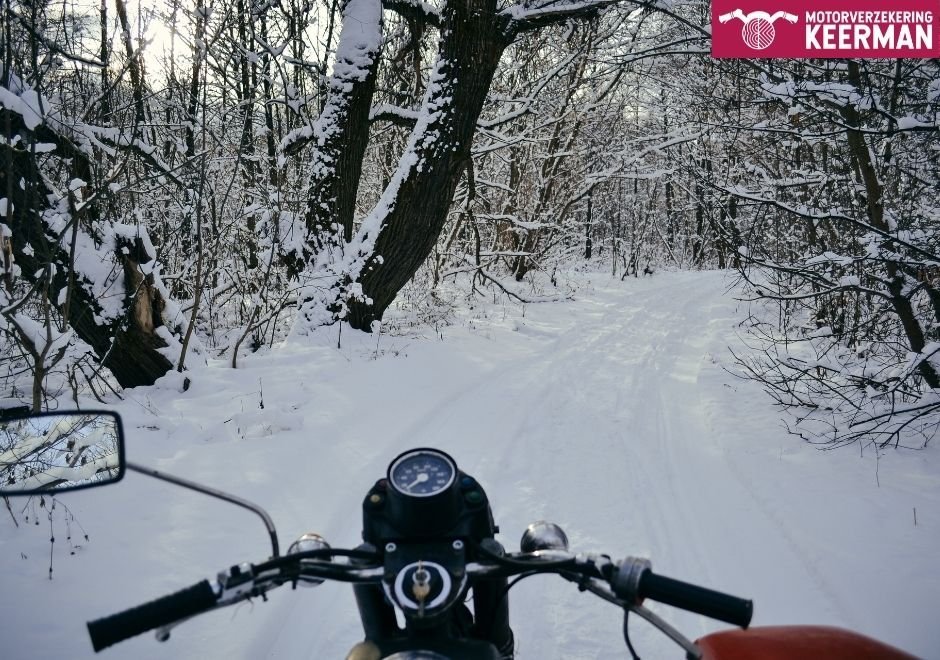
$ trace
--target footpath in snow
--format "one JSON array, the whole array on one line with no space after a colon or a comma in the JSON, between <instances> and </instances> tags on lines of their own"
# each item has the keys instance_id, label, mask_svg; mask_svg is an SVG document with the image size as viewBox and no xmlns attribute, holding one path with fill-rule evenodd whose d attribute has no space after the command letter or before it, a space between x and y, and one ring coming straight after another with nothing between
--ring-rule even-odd
<instances>
[{"instance_id":1,"label":"footpath in snow","mask_svg":"<svg viewBox=\"0 0 940 660\"><path fill-rule=\"evenodd\" d=\"M394 456L408 448L433 445L448 452L487 488L504 545L515 549L527 522L551 519L564 527L575 550L649 556L657 572L755 599L755 625L802 623L831 624L859 630L927 658L940 658L940 572L936 567L940 536L940 472L936 445L919 452L850 448L822 453L786 433L760 389L725 372L740 316L721 273L665 273L625 282L594 274L571 302L516 307L489 304L463 311L455 324L404 336L367 337L345 332L340 351L332 328L317 346L288 345L242 360L238 371L215 365L191 373L192 385L185 393L176 374L115 404L125 421L130 459L240 495L269 509L285 546L304 531L318 531L337 548L359 543L361 497ZM12 500L19 525L0 515L0 570L3 576L2 655L11 658L94 657L83 623L177 590L236 562L259 560L270 554L262 527L249 513L132 473L121 484L101 490L63 495L52 517L54 580L48 581L50 521L35 501ZM275 590L269 601L205 615L176 629L166 645L147 634L106 651L101 658L339 658L362 636L350 588L329 583L316 589ZM511 591L511 616L520 659L624 657L619 611L561 580L542 575L523 582ZM677 647L637 619L633 624L633 642L643 657L681 657ZM693 639L722 625L656 605L655 609Z\"/></svg>"}]
</instances>

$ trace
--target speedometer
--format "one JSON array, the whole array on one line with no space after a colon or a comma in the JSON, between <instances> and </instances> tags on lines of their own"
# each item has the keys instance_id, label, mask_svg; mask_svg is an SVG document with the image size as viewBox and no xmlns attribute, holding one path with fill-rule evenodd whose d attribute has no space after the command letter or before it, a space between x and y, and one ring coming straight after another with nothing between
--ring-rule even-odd
<instances>
[{"instance_id":1,"label":"speedometer","mask_svg":"<svg viewBox=\"0 0 940 660\"><path fill-rule=\"evenodd\" d=\"M449 456L440 451L429 449L418 449L404 453L393 461L388 470L388 480L394 489L407 496L420 498L431 497L447 490L453 485L457 474L456 464Z\"/></svg>"}]
</instances>

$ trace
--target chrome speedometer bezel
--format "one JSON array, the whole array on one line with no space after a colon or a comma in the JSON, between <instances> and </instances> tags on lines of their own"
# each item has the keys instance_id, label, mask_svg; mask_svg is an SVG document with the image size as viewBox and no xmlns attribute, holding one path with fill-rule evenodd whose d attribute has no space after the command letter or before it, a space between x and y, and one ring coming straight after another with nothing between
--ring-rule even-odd
<instances>
[{"instance_id":1,"label":"chrome speedometer bezel","mask_svg":"<svg viewBox=\"0 0 940 660\"><path fill-rule=\"evenodd\" d=\"M433 448L419 448L404 452L394 459L389 466L387 473L387 480L391 488L400 495L411 498L430 498L435 497L450 490L456 482L458 474L458 469L455 460L444 452ZM394 477L396 469L410 459L425 455L429 455L442 460L449 466L450 476L447 483L428 493L419 493L409 492L399 487Z\"/></svg>"}]
</instances>

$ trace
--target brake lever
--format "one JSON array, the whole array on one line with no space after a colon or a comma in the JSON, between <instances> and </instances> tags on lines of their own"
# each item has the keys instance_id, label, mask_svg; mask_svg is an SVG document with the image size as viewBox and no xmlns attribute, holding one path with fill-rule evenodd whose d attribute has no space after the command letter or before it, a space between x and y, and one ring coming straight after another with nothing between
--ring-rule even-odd
<instances>
[{"instance_id":1,"label":"brake lever","mask_svg":"<svg viewBox=\"0 0 940 660\"><path fill-rule=\"evenodd\" d=\"M195 617L205 613L206 612L201 612L200 614L186 617L160 627L154 631L154 637L159 642L165 642L169 640L171 635L171 631L176 627L186 622ZM217 606L207 611L213 611L222 607L223 606Z\"/></svg>"},{"instance_id":2,"label":"brake lever","mask_svg":"<svg viewBox=\"0 0 940 660\"><path fill-rule=\"evenodd\" d=\"M631 604L618 598L611 590L596 579L593 579L578 585L588 591L611 603L636 614L658 629L683 649L690 660L701 660L702 652L697 646L669 623L647 608L638 604Z\"/></svg>"},{"instance_id":3,"label":"brake lever","mask_svg":"<svg viewBox=\"0 0 940 660\"><path fill-rule=\"evenodd\" d=\"M650 610L641 605L632 605L629 609L658 629L671 639L685 651L689 660L701 660L702 656L702 652L692 641L687 638L669 623Z\"/></svg>"}]
</instances>

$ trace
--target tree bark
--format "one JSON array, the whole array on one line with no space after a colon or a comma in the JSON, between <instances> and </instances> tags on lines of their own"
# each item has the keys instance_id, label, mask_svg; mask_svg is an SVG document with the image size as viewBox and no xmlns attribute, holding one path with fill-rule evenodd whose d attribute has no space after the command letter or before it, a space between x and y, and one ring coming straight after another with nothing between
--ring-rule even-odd
<instances>
[{"instance_id":1,"label":"tree bark","mask_svg":"<svg viewBox=\"0 0 940 660\"><path fill-rule=\"evenodd\" d=\"M142 131L146 120L146 116L144 100L144 87L143 74L138 53L134 49L131 37L131 29L124 0L114 0L122 32L122 39L124 43L131 79L135 110L135 131Z\"/></svg>"},{"instance_id":2,"label":"tree bark","mask_svg":"<svg viewBox=\"0 0 940 660\"><path fill-rule=\"evenodd\" d=\"M356 20L358 12L367 12L375 16L381 31L381 0L347 0L343 6L343 27L338 47L338 58L329 82L327 105L314 130L314 138L318 142L313 165L314 173L309 187L306 220L307 232L315 244L311 248L315 252L323 248L323 239L334 232L333 227L337 224L343 241L348 242L352 239L356 199L369 134L368 125L377 76L381 39L370 39L368 35L351 48L352 42L358 38Z\"/></svg>"},{"instance_id":3,"label":"tree bark","mask_svg":"<svg viewBox=\"0 0 940 660\"><path fill-rule=\"evenodd\" d=\"M506 20L496 14L495 0L461 0L447 3L441 18L441 39L437 66L423 106L423 112L431 113L429 121L416 127L410 143L414 156L411 162L404 162L391 185L398 185L369 258L359 280L363 293L370 301L357 298L348 301L348 321L354 328L369 331L373 321L380 319L397 294L431 253L447 218L447 213L461 176L465 170L477 121L502 53L510 41L504 30Z\"/></svg>"}]
</instances>

